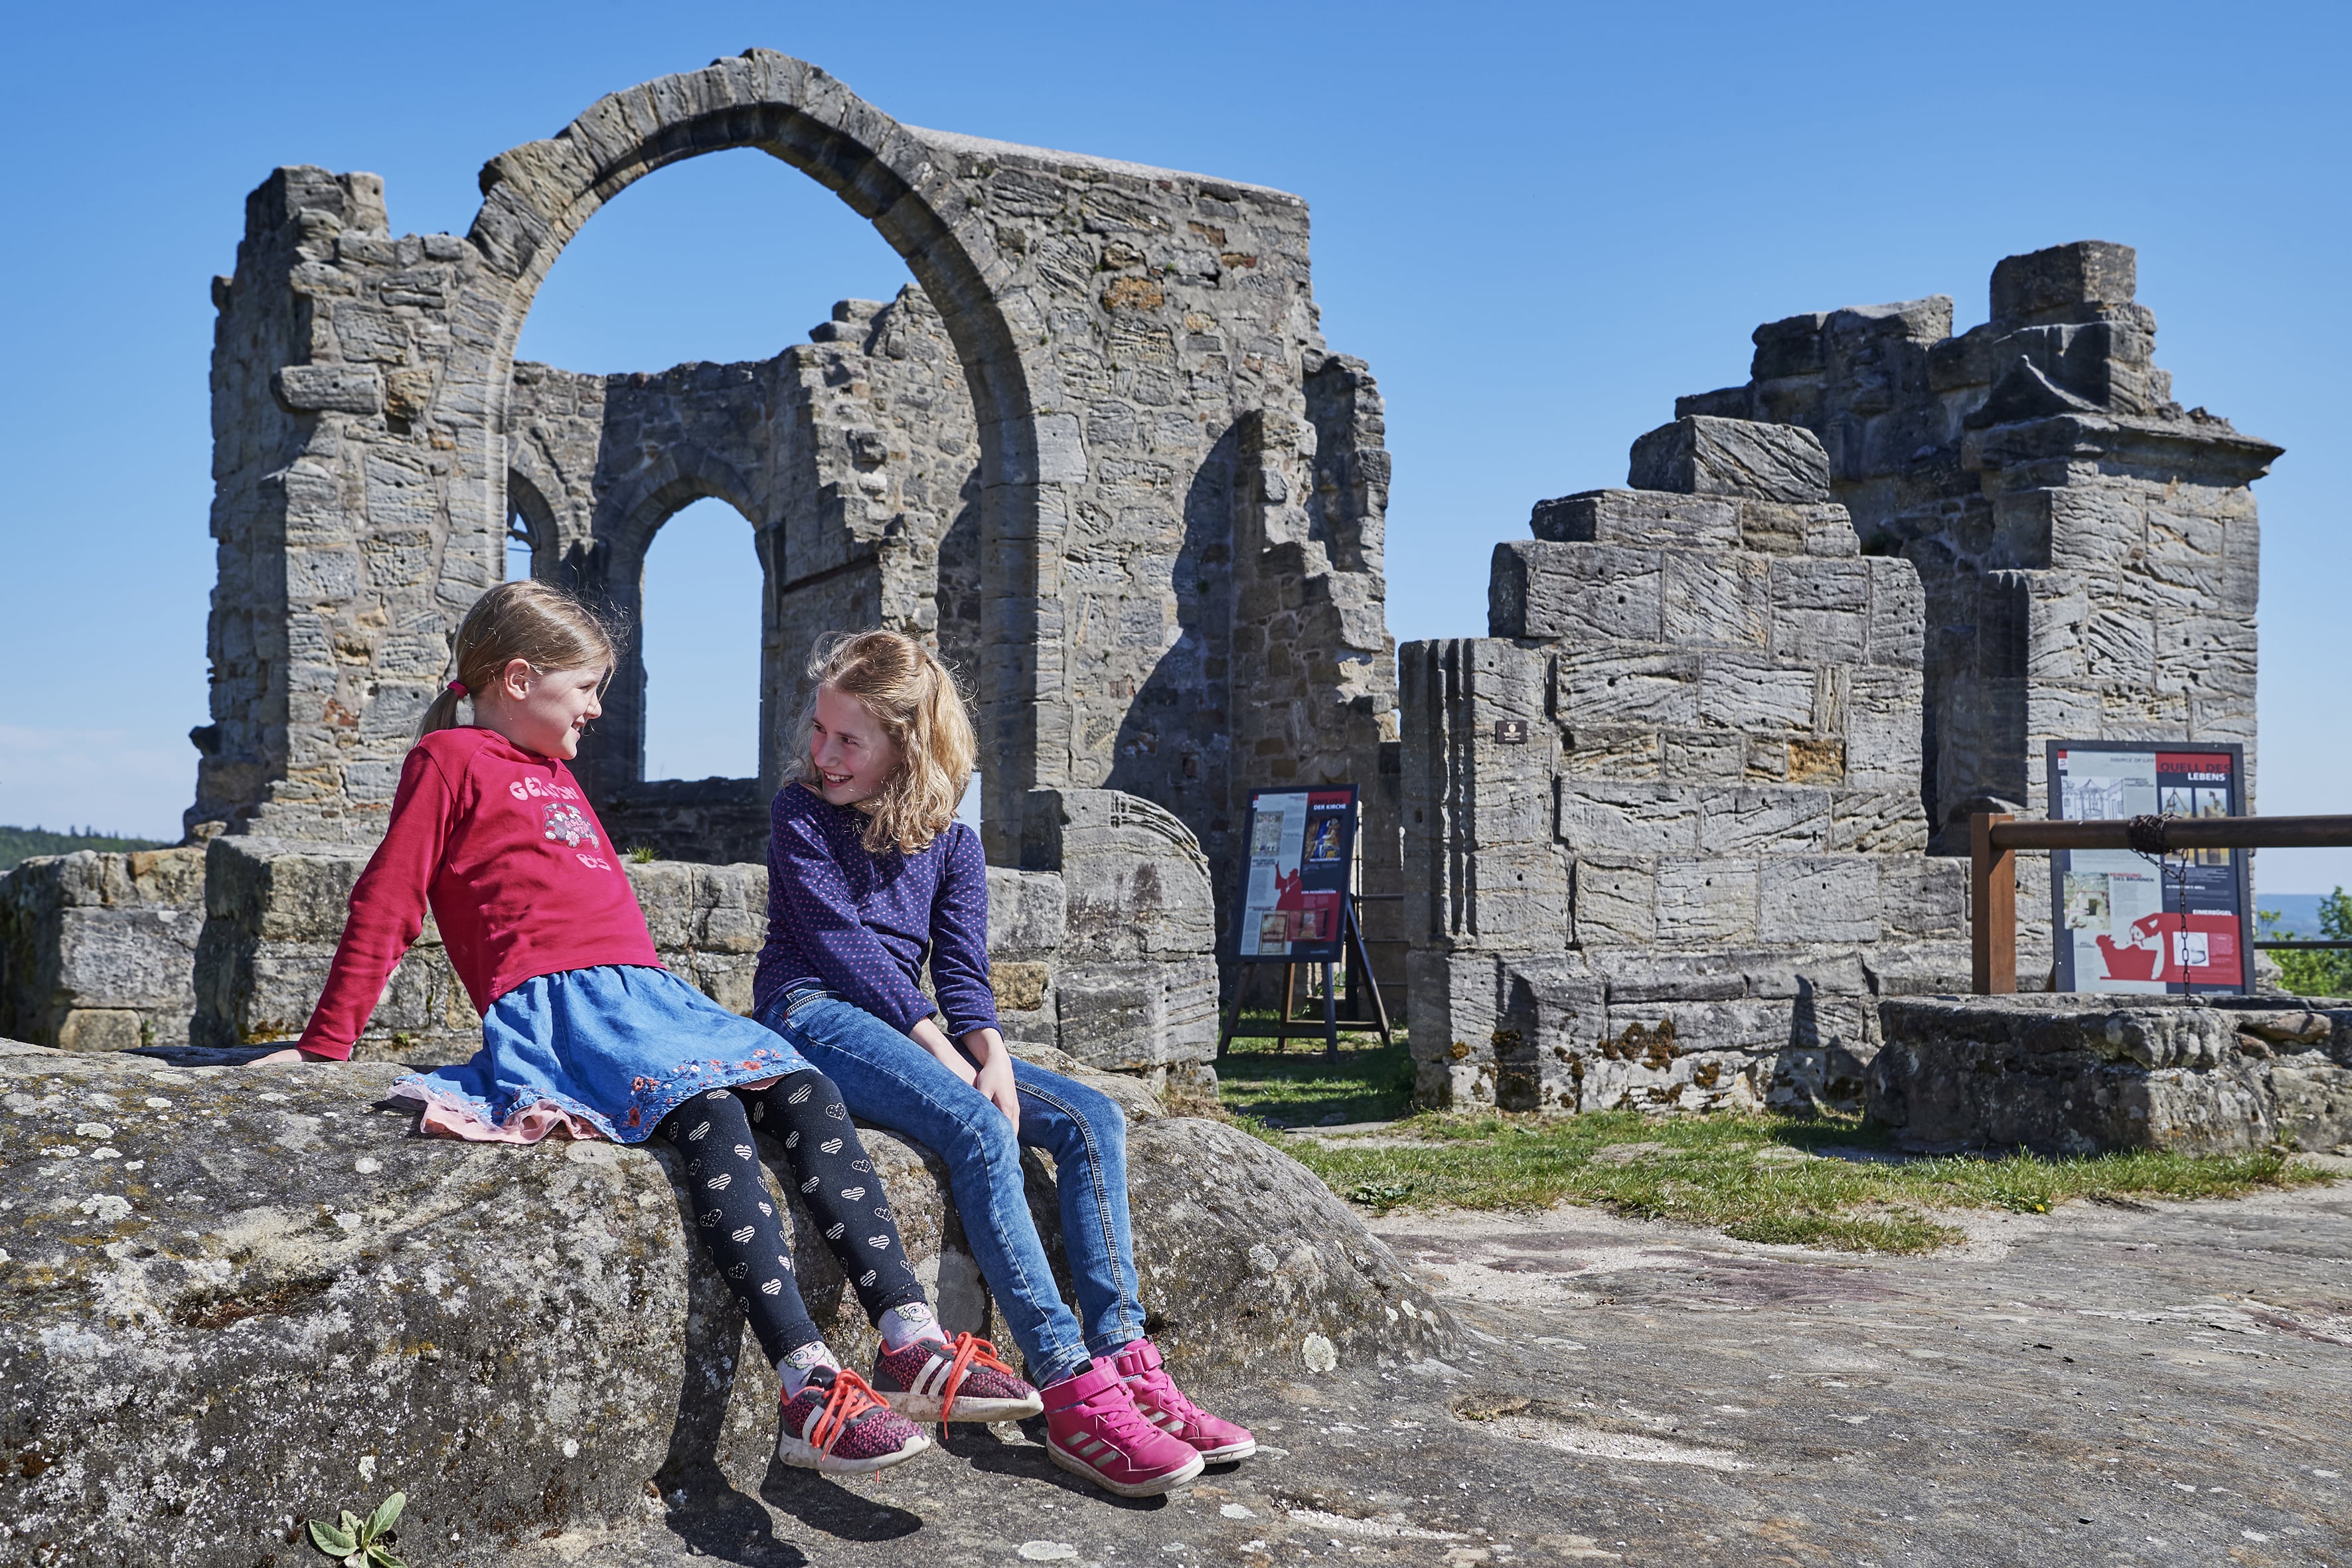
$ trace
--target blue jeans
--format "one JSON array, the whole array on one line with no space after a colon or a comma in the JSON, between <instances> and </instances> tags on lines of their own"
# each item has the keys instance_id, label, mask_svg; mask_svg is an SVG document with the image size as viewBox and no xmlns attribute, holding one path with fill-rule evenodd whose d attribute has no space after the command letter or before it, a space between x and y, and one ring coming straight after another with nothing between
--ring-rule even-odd
<instances>
[{"instance_id":1,"label":"blue jeans","mask_svg":"<svg viewBox=\"0 0 2352 1568\"><path fill-rule=\"evenodd\" d=\"M772 999L756 1016L833 1081L855 1118L905 1135L941 1156L973 1256L1026 1362L1031 1380L1042 1387L1076 1375L1143 1335L1143 1315L1129 1233L1124 1116L1115 1100L1074 1080L1015 1059L1013 1068L1022 1114L1017 1130L998 1108L906 1035L821 988L798 988ZM1077 1315L1063 1302L1027 1202L1019 1149L1024 1144L1046 1152L1055 1163L1064 1247L1076 1287Z\"/></svg>"}]
</instances>

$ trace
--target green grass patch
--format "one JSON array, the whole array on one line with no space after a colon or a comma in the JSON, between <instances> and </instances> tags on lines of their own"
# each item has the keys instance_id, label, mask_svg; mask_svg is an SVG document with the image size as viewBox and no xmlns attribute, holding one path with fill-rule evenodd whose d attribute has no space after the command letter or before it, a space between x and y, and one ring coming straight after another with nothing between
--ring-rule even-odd
<instances>
[{"instance_id":1,"label":"green grass patch","mask_svg":"<svg viewBox=\"0 0 2352 1568\"><path fill-rule=\"evenodd\" d=\"M1572 1117L1426 1114L1402 1121L1370 1142L1347 1136L1327 1142L1279 1133L1265 1134L1354 1204L1377 1211L1432 1208L1541 1210L1563 1202L1600 1205L1622 1214L1714 1226L1741 1239L1862 1251L1917 1252L1960 1240L1961 1232L1937 1218L1938 1211L1983 1208L2042 1214L2070 1199L2231 1197L2327 1179L2287 1164L2284 1150L2207 1158L2146 1151L2055 1160L2023 1154L1895 1160L1887 1133L1855 1118L1722 1115L1654 1121L1615 1110ZM1379 1102L1367 1077L1359 1098L1330 1095L1330 1103L1351 1106ZM1321 1105L1300 1089L1289 1103Z\"/></svg>"},{"instance_id":2,"label":"green grass patch","mask_svg":"<svg viewBox=\"0 0 2352 1568\"><path fill-rule=\"evenodd\" d=\"M1381 1047L1378 1034L1341 1036L1338 1062L1327 1061L1320 1035L1293 1040L1279 1053L1271 1039L1235 1039L1217 1067L1220 1105L1232 1115L1289 1126L1310 1126L1334 1116L1346 1122L1393 1120L1408 1113L1413 1068L1399 1029L1394 1046ZM1271 1024L1273 1014L1244 1015L1246 1021Z\"/></svg>"}]
</instances>

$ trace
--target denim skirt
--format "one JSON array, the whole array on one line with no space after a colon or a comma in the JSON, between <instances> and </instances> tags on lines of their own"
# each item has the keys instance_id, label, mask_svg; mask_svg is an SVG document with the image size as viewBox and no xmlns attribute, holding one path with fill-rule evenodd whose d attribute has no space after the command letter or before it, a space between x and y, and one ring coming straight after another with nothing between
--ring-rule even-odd
<instances>
[{"instance_id":1,"label":"denim skirt","mask_svg":"<svg viewBox=\"0 0 2352 1568\"><path fill-rule=\"evenodd\" d=\"M673 1107L701 1090L770 1082L810 1066L786 1039L750 1018L731 1013L667 970L644 966L606 965L556 973L529 980L496 1000L483 1020L483 1047L466 1064L409 1075L394 1083L388 1094L422 1104L424 1131L472 1141L529 1143L555 1132L631 1144L645 1141Z\"/></svg>"}]
</instances>

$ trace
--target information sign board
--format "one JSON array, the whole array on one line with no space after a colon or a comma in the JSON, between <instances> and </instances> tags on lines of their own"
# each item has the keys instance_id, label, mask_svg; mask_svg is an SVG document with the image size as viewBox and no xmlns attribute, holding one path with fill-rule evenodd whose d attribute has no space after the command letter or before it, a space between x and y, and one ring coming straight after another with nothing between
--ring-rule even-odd
<instances>
[{"instance_id":1,"label":"information sign board","mask_svg":"<svg viewBox=\"0 0 2352 1568\"><path fill-rule=\"evenodd\" d=\"M2052 853L2052 889L2057 991L2162 994L2234 993L2251 990L2251 903L2248 857L2242 850L2213 848L2176 852L2159 860L2131 850L2058 850ZM2240 745L2147 742L2051 741L2047 749L2053 816L2074 820L2123 819L2137 816L2222 816L2243 815L2243 758Z\"/></svg>"},{"instance_id":2,"label":"information sign board","mask_svg":"<svg viewBox=\"0 0 2352 1568\"><path fill-rule=\"evenodd\" d=\"M1356 785L1332 785L1319 788L1252 791L1244 837L1247 849L1236 954L1243 962L1337 963L1342 960L1345 911L1351 875L1358 799Z\"/></svg>"}]
</instances>

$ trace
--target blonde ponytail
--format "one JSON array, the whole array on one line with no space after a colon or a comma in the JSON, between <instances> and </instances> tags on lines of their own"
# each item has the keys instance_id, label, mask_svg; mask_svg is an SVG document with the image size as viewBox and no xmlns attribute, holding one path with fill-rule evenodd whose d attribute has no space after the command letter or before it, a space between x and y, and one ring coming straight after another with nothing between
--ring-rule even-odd
<instances>
[{"instance_id":1,"label":"blonde ponytail","mask_svg":"<svg viewBox=\"0 0 2352 1568\"><path fill-rule=\"evenodd\" d=\"M602 668L608 680L616 663L613 637L604 621L572 594L541 581L527 580L500 584L477 600L459 627L454 649L456 679L433 700L421 719L416 737L459 726L459 703L500 680L508 664L519 658L541 671Z\"/></svg>"},{"instance_id":2,"label":"blonde ponytail","mask_svg":"<svg viewBox=\"0 0 2352 1568\"><path fill-rule=\"evenodd\" d=\"M869 816L860 841L871 854L895 848L908 855L925 847L951 824L975 764L977 745L964 696L949 668L920 641L897 632L877 629L852 634L829 634L816 643L807 668L814 689L801 718L799 752L790 776L814 785L817 784L809 753L816 690L829 689L856 700L874 717L901 753L901 766L877 794L859 805Z\"/></svg>"}]
</instances>

